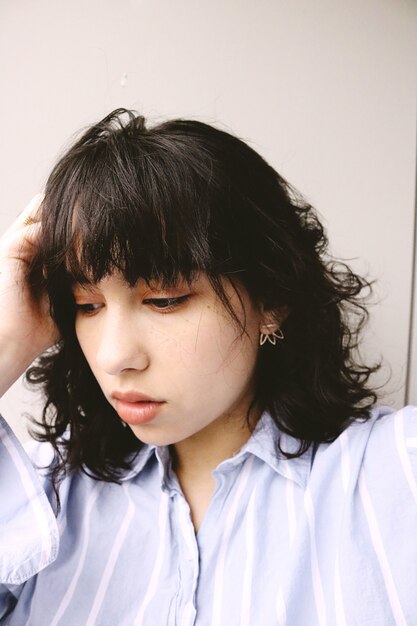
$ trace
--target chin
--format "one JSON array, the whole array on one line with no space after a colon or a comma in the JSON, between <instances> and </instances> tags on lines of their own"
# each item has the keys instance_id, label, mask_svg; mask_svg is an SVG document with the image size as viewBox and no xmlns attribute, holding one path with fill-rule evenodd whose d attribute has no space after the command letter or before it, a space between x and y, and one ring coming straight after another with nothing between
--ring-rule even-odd
<instances>
[{"instance_id":1,"label":"chin","mask_svg":"<svg viewBox=\"0 0 417 626\"><path fill-rule=\"evenodd\" d=\"M132 425L130 427L134 435L142 442L147 445L164 446L175 445L192 437L204 429L204 426L194 432L185 431L181 432L178 427L174 432L173 430L159 425L155 423L150 423L142 426Z\"/></svg>"},{"instance_id":2,"label":"chin","mask_svg":"<svg viewBox=\"0 0 417 626\"><path fill-rule=\"evenodd\" d=\"M150 425L144 426L129 426L136 437L143 443L148 445L163 446L167 446L178 442L178 438L161 428L154 427Z\"/></svg>"}]
</instances>

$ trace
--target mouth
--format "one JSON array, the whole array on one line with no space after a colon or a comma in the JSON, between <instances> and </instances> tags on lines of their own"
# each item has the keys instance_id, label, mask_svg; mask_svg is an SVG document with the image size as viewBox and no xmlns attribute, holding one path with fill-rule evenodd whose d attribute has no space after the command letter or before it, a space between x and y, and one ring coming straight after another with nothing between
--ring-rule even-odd
<instances>
[{"instance_id":1,"label":"mouth","mask_svg":"<svg viewBox=\"0 0 417 626\"><path fill-rule=\"evenodd\" d=\"M121 419L129 425L139 425L149 423L157 416L165 402L156 400L138 392L114 392L111 395L114 400L115 409Z\"/></svg>"}]
</instances>

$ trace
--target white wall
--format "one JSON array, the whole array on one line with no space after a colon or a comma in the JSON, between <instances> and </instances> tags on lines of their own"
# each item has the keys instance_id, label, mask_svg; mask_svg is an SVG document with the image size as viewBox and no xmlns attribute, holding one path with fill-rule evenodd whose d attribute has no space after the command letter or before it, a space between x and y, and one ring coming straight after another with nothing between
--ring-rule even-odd
<instances>
[{"instance_id":1,"label":"white wall","mask_svg":"<svg viewBox=\"0 0 417 626\"><path fill-rule=\"evenodd\" d=\"M3 0L0 5L1 148L0 227L2 231L42 185L55 159L74 132L119 106L132 107L156 120L174 116L193 117L218 124L245 138L317 206L330 233L333 253L353 260L354 267L377 278L379 304L373 307L365 348L369 358L383 354L393 373L384 402L399 406L403 403L410 326L416 142L416 47L417 3L413 0L209 0L71 0ZM0 409L22 435L20 413L33 402L18 382L0 403Z\"/></svg>"}]
</instances>

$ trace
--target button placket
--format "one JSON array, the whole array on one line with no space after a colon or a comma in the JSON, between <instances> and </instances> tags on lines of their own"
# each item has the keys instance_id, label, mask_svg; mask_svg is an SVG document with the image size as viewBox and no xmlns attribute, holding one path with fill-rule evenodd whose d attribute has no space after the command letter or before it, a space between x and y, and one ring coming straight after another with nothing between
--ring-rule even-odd
<instances>
[{"instance_id":1,"label":"button placket","mask_svg":"<svg viewBox=\"0 0 417 626\"><path fill-rule=\"evenodd\" d=\"M196 613L195 599L199 576L199 552L188 503L182 493L176 493L174 500L174 504L177 509L177 514L180 543L180 553L182 556L180 563L182 583L179 598L178 614L179 618L178 623L182 626L191 626L195 623Z\"/></svg>"}]
</instances>

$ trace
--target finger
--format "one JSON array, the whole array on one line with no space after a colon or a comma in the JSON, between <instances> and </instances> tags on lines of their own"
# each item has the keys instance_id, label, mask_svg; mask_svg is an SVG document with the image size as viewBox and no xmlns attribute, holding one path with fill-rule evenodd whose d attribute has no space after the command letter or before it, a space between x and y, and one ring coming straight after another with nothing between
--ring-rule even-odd
<instances>
[{"instance_id":1,"label":"finger","mask_svg":"<svg viewBox=\"0 0 417 626\"><path fill-rule=\"evenodd\" d=\"M40 217L39 212L40 207L44 198L44 193L40 193L35 195L29 203L23 210L20 214L18 218L19 222L25 226L29 226L39 221Z\"/></svg>"},{"instance_id":2,"label":"finger","mask_svg":"<svg viewBox=\"0 0 417 626\"><path fill-rule=\"evenodd\" d=\"M33 247L33 246L37 247L38 242L41 231L41 222L29 221L27 218L25 221L25 229L21 241L23 245Z\"/></svg>"},{"instance_id":3,"label":"finger","mask_svg":"<svg viewBox=\"0 0 417 626\"><path fill-rule=\"evenodd\" d=\"M44 198L44 193L39 193L34 196L29 203L4 232L3 234L6 238L10 235L13 235L24 227L31 226L34 222L38 223L40 219L40 214L39 210Z\"/></svg>"}]
</instances>

